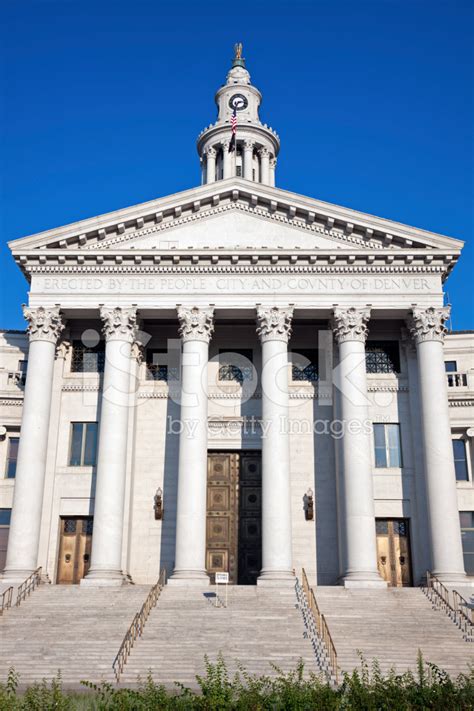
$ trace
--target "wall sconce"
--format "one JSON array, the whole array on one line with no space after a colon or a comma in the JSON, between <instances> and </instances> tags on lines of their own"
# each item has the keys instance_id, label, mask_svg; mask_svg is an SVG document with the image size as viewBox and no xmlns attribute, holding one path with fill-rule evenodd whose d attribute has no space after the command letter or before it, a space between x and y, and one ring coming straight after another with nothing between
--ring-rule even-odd
<instances>
[{"instance_id":1,"label":"wall sconce","mask_svg":"<svg viewBox=\"0 0 474 711\"><path fill-rule=\"evenodd\" d=\"M163 493L161 487L159 487L156 492L154 498L154 508L155 520L162 520L164 511L163 510Z\"/></svg>"},{"instance_id":2,"label":"wall sconce","mask_svg":"<svg viewBox=\"0 0 474 711\"><path fill-rule=\"evenodd\" d=\"M314 504L313 491L309 487L304 497L305 519L308 521L312 521L314 518Z\"/></svg>"}]
</instances>

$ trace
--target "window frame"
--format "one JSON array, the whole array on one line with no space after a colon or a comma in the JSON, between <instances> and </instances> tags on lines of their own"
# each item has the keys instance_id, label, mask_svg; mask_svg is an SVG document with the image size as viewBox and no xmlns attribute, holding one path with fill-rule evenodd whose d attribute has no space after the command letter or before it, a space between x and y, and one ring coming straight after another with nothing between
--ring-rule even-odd
<instances>
[{"instance_id":1,"label":"window frame","mask_svg":"<svg viewBox=\"0 0 474 711\"><path fill-rule=\"evenodd\" d=\"M4 478L8 480L12 480L16 478L16 471L18 455L18 450L20 438L20 434L16 434L8 437L7 448L7 453L5 470L5 474ZM17 455L15 461L15 470L13 476L9 476L9 465L12 460L10 456L11 444L12 440L17 440Z\"/></svg>"},{"instance_id":2,"label":"window frame","mask_svg":"<svg viewBox=\"0 0 474 711\"><path fill-rule=\"evenodd\" d=\"M71 351L70 373L78 374L82 374L86 373L91 374L103 374L105 367L105 343L101 340L96 346L92 347L85 346L80 339L73 339ZM84 368L84 354L97 354L97 365L96 369ZM75 355L79 352L82 352L81 367L78 367L78 359Z\"/></svg>"},{"instance_id":3,"label":"window frame","mask_svg":"<svg viewBox=\"0 0 474 711\"><path fill-rule=\"evenodd\" d=\"M289 357L291 369L291 383L308 383L313 384L318 382L320 378L319 367L319 352L317 348L293 347L289 352ZM295 378L295 370L298 369L303 374L305 373L306 369L311 367L315 369L316 373L316 378L299 377ZM305 358L309 361L309 365L299 368L298 365L293 363L292 354L296 354ZM308 357L307 353L311 353L314 355L314 359Z\"/></svg>"},{"instance_id":4,"label":"window frame","mask_svg":"<svg viewBox=\"0 0 474 711\"><path fill-rule=\"evenodd\" d=\"M448 373L454 373L458 372L457 367L457 361L455 360L445 360L444 362L445 368L445 372ZM454 369L448 368L448 365L452 365L450 364L454 364Z\"/></svg>"},{"instance_id":5,"label":"window frame","mask_svg":"<svg viewBox=\"0 0 474 711\"><path fill-rule=\"evenodd\" d=\"M225 348L219 348L217 356L218 358L218 366L217 381L220 383L237 383L242 386L245 379L250 382L253 382L254 362L254 348L245 348L227 347ZM251 365L249 377L246 377L245 375L237 365L230 363L221 362L221 356L233 353L239 355L247 359ZM233 377L221 378L222 369L227 367L229 369L234 368L240 372L243 378Z\"/></svg>"},{"instance_id":6,"label":"window frame","mask_svg":"<svg viewBox=\"0 0 474 711\"><path fill-rule=\"evenodd\" d=\"M465 552L464 543L464 539L463 532L474 532L474 511L459 511L461 537L463 553L463 559L466 572L467 575L474 575L474 552ZM463 525L461 517L469 513L471 520L469 526ZM472 556L473 564L472 568L466 566L466 556Z\"/></svg>"},{"instance_id":7,"label":"window frame","mask_svg":"<svg viewBox=\"0 0 474 711\"><path fill-rule=\"evenodd\" d=\"M395 422L385 423L376 422L372 423L373 431L373 437L374 465L376 469L403 469L403 454L401 428L400 423ZM379 427L383 428L384 438L384 444L385 464L377 464L377 449L381 449L376 444L376 428ZM390 427L396 427L397 438L398 464L392 464L390 453L394 448L390 447L389 430Z\"/></svg>"},{"instance_id":8,"label":"window frame","mask_svg":"<svg viewBox=\"0 0 474 711\"><path fill-rule=\"evenodd\" d=\"M94 421L72 421L70 425L69 452L68 459L68 467L77 468L84 467L91 468L95 467L97 463L98 443L98 422ZM87 442L88 425L95 425L96 428L94 454L94 462L91 464L84 464L84 458ZM73 437L74 433L74 425L82 425L80 462L77 464L72 462Z\"/></svg>"},{"instance_id":9,"label":"window frame","mask_svg":"<svg viewBox=\"0 0 474 711\"><path fill-rule=\"evenodd\" d=\"M455 473L455 479L457 484L471 484L472 478L470 463L470 449L468 440L463 436L455 436L452 432L451 438L453 454L453 458ZM456 466L456 459L454 451L454 443L459 441L463 443L464 455L464 459L466 471L466 478L458 479L457 475Z\"/></svg>"}]
</instances>

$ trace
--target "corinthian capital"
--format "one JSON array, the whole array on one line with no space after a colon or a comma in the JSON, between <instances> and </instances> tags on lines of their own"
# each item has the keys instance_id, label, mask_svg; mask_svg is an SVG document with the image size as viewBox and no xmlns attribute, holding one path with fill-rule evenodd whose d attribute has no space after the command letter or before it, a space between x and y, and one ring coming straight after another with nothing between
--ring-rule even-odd
<instances>
[{"instance_id":1,"label":"corinthian capital","mask_svg":"<svg viewBox=\"0 0 474 711\"><path fill-rule=\"evenodd\" d=\"M334 335L337 342L339 344L345 341L359 341L365 343L368 332L367 324L370 318L370 308L366 307L358 309L354 307L348 308L335 308L333 313L332 326Z\"/></svg>"},{"instance_id":2,"label":"corinthian capital","mask_svg":"<svg viewBox=\"0 0 474 711\"><path fill-rule=\"evenodd\" d=\"M262 343L266 341L275 340L283 341L288 343L291 333L291 324L293 313L293 307L277 308L279 307L265 307L257 306L257 333Z\"/></svg>"},{"instance_id":3,"label":"corinthian capital","mask_svg":"<svg viewBox=\"0 0 474 711\"><path fill-rule=\"evenodd\" d=\"M207 157L215 157L217 152L216 152L215 148L211 147L208 147L204 152Z\"/></svg>"},{"instance_id":4,"label":"corinthian capital","mask_svg":"<svg viewBox=\"0 0 474 711\"><path fill-rule=\"evenodd\" d=\"M443 342L447 329L444 323L448 320L450 313L450 306L436 308L429 307L425 309L421 308L413 308L410 315L407 320L408 329L415 343L419 343L425 341L436 341Z\"/></svg>"},{"instance_id":5,"label":"corinthian capital","mask_svg":"<svg viewBox=\"0 0 474 711\"><path fill-rule=\"evenodd\" d=\"M205 308L177 306L177 311L179 323L179 334L183 341L202 341L208 343L210 342L214 329L213 317L214 309L210 307Z\"/></svg>"},{"instance_id":6,"label":"corinthian capital","mask_svg":"<svg viewBox=\"0 0 474 711\"><path fill-rule=\"evenodd\" d=\"M44 340L56 344L57 340L64 328L61 318L59 306L48 308L40 307L34 308L30 308L23 304L23 311L24 317L28 322L27 332L29 336L30 342Z\"/></svg>"},{"instance_id":7,"label":"corinthian capital","mask_svg":"<svg viewBox=\"0 0 474 711\"><path fill-rule=\"evenodd\" d=\"M101 307L100 316L103 323L102 329L105 336L106 341L113 340L126 341L131 343L135 340L137 331L137 312L136 308L130 308L114 307L116 308Z\"/></svg>"}]
</instances>

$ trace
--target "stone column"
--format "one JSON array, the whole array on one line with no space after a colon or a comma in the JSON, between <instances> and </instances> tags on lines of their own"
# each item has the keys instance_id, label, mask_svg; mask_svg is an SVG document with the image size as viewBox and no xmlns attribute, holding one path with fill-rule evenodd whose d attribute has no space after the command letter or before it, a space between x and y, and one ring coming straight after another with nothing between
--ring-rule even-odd
<instances>
[{"instance_id":1,"label":"stone column","mask_svg":"<svg viewBox=\"0 0 474 711\"><path fill-rule=\"evenodd\" d=\"M206 158L206 183L211 183L215 182L216 178L216 150L212 147L208 147L205 152Z\"/></svg>"},{"instance_id":2,"label":"stone column","mask_svg":"<svg viewBox=\"0 0 474 711\"><path fill-rule=\"evenodd\" d=\"M225 140L221 142L222 149L223 163L223 180L232 176L232 163L233 155L229 152L230 140Z\"/></svg>"},{"instance_id":3,"label":"stone column","mask_svg":"<svg viewBox=\"0 0 474 711\"><path fill-rule=\"evenodd\" d=\"M272 158L271 160L270 158L270 184L273 188L275 185L275 176L277 160L276 158Z\"/></svg>"},{"instance_id":4,"label":"stone column","mask_svg":"<svg viewBox=\"0 0 474 711\"><path fill-rule=\"evenodd\" d=\"M372 452L373 448L372 437L369 427L365 350L365 343L368 331L367 324L370 317L370 308L334 308L333 327L335 338L339 346L339 363L335 372L335 384L340 393L340 411L344 429L341 452L341 490L340 503L342 507L342 530L345 558L345 567L343 578L345 587L386 587L385 583L378 573L373 488Z\"/></svg>"},{"instance_id":5,"label":"stone column","mask_svg":"<svg viewBox=\"0 0 474 711\"><path fill-rule=\"evenodd\" d=\"M279 585L287 581L294 582L292 560L291 503L288 425L288 343L291 331L292 308L262 307L258 306L257 311L257 332L262 344L262 419L265 435L262 439L262 568L257 584Z\"/></svg>"},{"instance_id":6,"label":"stone column","mask_svg":"<svg viewBox=\"0 0 474 711\"><path fill-rule=\"evenodd\" d=\"M270 185L270 179L269 150L264 147L259 150L260 164L260 182L266 185Z\"/></svg>"},{"instance_id":7,"label":"stone column","mask_svg":"<svg viewBox=\"0 0 474 711\"><path fill-rule=\"evenodd\" d=\"M245 140L243 147L243 177L248 180L253 180L253 151L254 145L251 140Z\"/></svg>"},{"instance_id":8,"label":"stone column","mask_svg":"<svg viewBox=\"0 0 474 711\"><path fill-rule=\"evenodd\" d=\"M175 568L169 583L184 585L209 585L209 580L206 570L206 565L207 465L208 408L207 375L209 344L214 329L212 308L190 308L178 306L179 332L183 342L182 355L181 428L179 447Z\"/></svg>"},{"instance_id":9,"label":"stone column","mask_svg":"<svg viewBox=\"0 0 474 711\"><path fill-rule=\"evenodd\" d=\"M64 327L61 321L59 306L50 308L24 308L24 315L28 323L29 346L28 371L25 387L21 430L7 558L2 582L21 582L37 568L37 561L45 477L56 341Z\"/></svg>"},{"instance_id":10,"label":"stone column","mask_svg":"<svg viewBox=\"0 0 474 711\"><path fill-rule=\"evenodd\" d=\"M127 442L130 402L130 394L131 348L137 332L137 314L135 308L112 308L102 307L100 312L106 341L105 360L100 416L97 464L97 478L95 495L94 518L91 559L91 566L87 575L80 583L89 586L114 586L121 585L126 581L122 569L122 547L127 451Z\"/></svg>"},{"instance_id":11,"label":"stone column","mask_svg":"<svg viewBox=\"0 0 474 711\"><path fill-rule=\"evenodd\" d=\"M433 308L414 308L408 320L408 327L416 344L418 364L418 372L425 476L432 552L433 572L445 585L463 584L466 579L463 558L456 484L451 435L446 377L444 362L443 343L446 331L445 322L449 317L450 307Z\"/></svg>"}]
</instances>

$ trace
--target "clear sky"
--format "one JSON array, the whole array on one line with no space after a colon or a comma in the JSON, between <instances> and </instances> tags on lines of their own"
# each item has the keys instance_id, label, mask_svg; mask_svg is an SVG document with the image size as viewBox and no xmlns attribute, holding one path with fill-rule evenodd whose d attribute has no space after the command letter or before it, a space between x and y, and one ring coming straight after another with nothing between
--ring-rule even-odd
<instances>
[{"instance_id":1,"label":"clear sky","mask_svg":"<svg viewBox=\"0 0 474 711\"><path fill-rule=\"evenodd\" d=\"M158 0L1 0L1 182L0 204L2 273L0 327L23 328L20 306L27 298L27 285L4 244L8 240L197 186L200 180L195 140L200 130L215 119L214 91L224 82L236 41L242 41L252 81L263 93L261 117L279 132L282 144L276 176L279 187L465 240L464 255L446 284L456 329L474 328L473 153L473 0L388 0L314 1L162 2Z\"/></svg>"}]
</instances>

